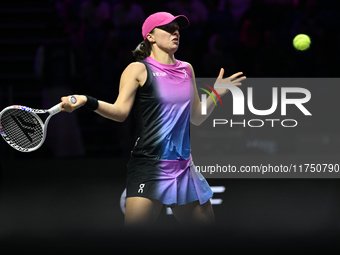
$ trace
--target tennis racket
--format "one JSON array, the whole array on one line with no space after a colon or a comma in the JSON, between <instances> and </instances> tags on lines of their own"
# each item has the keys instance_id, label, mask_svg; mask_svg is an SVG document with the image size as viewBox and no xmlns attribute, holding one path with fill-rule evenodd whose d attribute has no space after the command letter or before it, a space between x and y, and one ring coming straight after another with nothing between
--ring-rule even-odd
<instances>
[{"instance_id":1,"label":"tennis racket","mask_svg":"<svg viewBox=\"0 0 340 255\"><path fill-rule=\"evenodd\" d=\"M31 152L36 150L41 147L45 140L46 136L48 123L51 117L56 114L60 112L60 108L61 102L47 110L34 109L27 107L19 105L9 106L4 109L0 112L0 133L6 142L15 149L21 152ZM44 124L38 114L43 114L45 113L49 113L49 115L46 119ZM77 101L74 96L70 96L69 99L72 104L75 104Z\"/></svg>"}]
</instances>

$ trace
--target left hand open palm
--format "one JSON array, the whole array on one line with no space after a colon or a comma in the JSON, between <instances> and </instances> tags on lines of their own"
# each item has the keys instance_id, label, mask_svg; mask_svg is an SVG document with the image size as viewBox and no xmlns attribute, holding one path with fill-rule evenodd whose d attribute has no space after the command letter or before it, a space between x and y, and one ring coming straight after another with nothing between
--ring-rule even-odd
<instances>
[{"instance_id":1,"label":"left hand open palm","mask_svg":"<svg viewBox=\"0 0 340 255\"><path fill-rule=\"evenodd\" d=\"M226 84L238 86L242 85L241 82L242 81L246 79L246 75L241 77L239 76L243 74L243 72L238 72L234 74L227 78L222 79L224 74L224 70L225 69L221 68L219 75L215 83L216 84ZM215 88L216 92L221 96L225 94L229 91L227 88Z\"/></svg>"}]
</instances>

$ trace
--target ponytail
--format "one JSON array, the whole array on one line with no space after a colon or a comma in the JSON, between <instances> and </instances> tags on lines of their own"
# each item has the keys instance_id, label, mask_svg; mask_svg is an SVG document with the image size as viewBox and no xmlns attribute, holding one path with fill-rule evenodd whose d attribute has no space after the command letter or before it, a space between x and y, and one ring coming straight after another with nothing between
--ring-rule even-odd
<instances>
[{"instance_id":1,"label":"ponytail","mask_svg":"<svg viewBox=\"0 0 340 255\"><path fill-rule=\"evenodd\" d=\"M147 39L143 41L134 49L136 50L132 51L134 58L135 56L136 61L138 61L150 56L151 52L151 45L150 43Z\"/></svg>"}]
</instances>

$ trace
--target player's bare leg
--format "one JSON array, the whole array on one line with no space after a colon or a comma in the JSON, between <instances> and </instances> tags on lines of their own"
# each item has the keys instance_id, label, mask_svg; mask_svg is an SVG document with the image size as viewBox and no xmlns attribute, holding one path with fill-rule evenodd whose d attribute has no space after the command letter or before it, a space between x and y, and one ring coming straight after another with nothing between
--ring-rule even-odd
<instances>
[{"instance_id":1,"label":"player's bare leg","mask_svg":"<svg viewBox=\"0 0 340 255\"><path fill-rule=\"evenodd\" d=\"M196 201L183 205L172 208L173 213L175 217L182 225L189 226L214 226L215 222L215 218L213 209L210 200L209 200L204 204L200 205L198 201Z\"/></svg>"},{"instance_id":2,"label":"player's bare leg","mask_svg":"<svg viewBox=\"0 0 340 255\"><path fill-rule=\"evenodd\" d=\"M157 219L159 215L163 205L160 201L156 200L151 200L146 198L140 197L130 197L126 199L126 207L124 223L125 227L131 228L132 227L149 227L153 226Z\"/></svg>"}]
</instances>

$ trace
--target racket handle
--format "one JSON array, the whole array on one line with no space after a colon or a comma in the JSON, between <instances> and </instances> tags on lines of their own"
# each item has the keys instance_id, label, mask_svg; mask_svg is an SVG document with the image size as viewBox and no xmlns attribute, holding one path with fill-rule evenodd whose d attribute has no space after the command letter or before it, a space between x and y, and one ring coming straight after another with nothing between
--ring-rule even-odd
<instances>
[{"instance_id":1,"label":"racket handle","mask_svg":"<svg viewBox=\"0 0 340 255\"><path fill-rule=\"evenodd\" d=\"M77 99L73 96L71 96L70 95L69 100L72 104L76 104L77 103Z\"/></svg>"},{"instance_id":2,"label":"racket handle","mask_svg":"<svg viewBox=\"0 0 340 255\"><path fill-rule=\"evenodd\" d=\"M51 116L56 114L60 112L60 107L61 103L58 104L52 107L48 110L46 111L49 112ZM78 101L77 100L74 96L70 96L69 99L69 101L73 104L74 104Z\"/></svg>"},{"instance_id":3,"label":"racket handle","mask_svg":"<svg viewBox=\"0 0 340 255\"><path fill-rule=\"evenodd\" d=\"M61 103L58 104L49 109L48 112L49 112L51 116L56 114L60 112L60 107Z\"/></svg>"}]
</instances>

